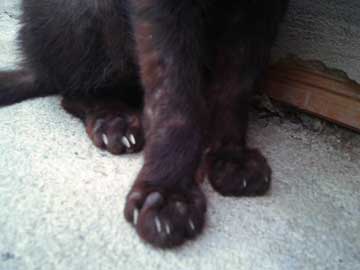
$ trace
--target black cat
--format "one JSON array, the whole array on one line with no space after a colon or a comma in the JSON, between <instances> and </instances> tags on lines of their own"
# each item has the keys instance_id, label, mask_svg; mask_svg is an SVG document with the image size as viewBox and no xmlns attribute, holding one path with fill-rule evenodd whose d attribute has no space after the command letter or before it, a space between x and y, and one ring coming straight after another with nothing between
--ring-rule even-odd
<instances>
[{"instance_id":1,"label":"black cat","mask_svg":"<svg viewBox=\"0 0 360 270\"><path fill-rule=\"evenodd\" d=\"M116 154L139 152L145 144L145 163L128 196L125 211L125 218L133 224L141 238L156 246L165 248L176 246L197 235L203 230L206 207L206 201L197 181L205 177L219 193L229 196L260 195L268 190L271 180L271 170L266 160L259 151L246 147L246 136L249 100L256 81L261 79L269 60L270 49L276 36L278 25L286 10L288 0L180 0L23 0L22 28L18 37L24 57L21 70L0 73L0 105L8 105L29 98L60 93L63 97L62 104L65 110L83 120L89 136L96 146Z\"/></svg>"}]
</instances>

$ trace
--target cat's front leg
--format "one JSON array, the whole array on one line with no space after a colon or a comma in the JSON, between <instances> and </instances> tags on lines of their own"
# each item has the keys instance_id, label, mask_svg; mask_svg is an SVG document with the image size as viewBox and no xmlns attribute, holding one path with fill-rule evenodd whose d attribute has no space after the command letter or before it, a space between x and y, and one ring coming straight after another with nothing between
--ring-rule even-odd
<instances>
[{"instance_id":1,"label":"cat's front leg","mask_svg":"<svg viewBox=\"0 0 360 270\"><path fill-rule=\"evenodd\" d=\"M247 143L248 116L251 96L255 89L257 83L262 80L270 54L271 42L265 34L257 34L256 38L238 35L237 30L242 28L234 21L225 24L224 28L229 30L219 37L217 43L216 62L213 74L213 81L209 90L209 100L212 110L212 119L209 134L210 142L208 146L204 164L201 169L202 173L206 175L214 189L224 196L251 196L264 195L271 187L272 172L268 162L259 150L250 148ZM264 32L271 36L271 32L264 27Z\"/></svg>"},{"instance_id":2,"label":"cat's front leg","mask_svg":"<svg viewBox=\"0 0 360 270\"><path fill-rule=\"evenodd\" d=\"M185 2L181 1L144 0L132 2L132 8L134 12L133 23L137 47L137 53L142 81L145 91L144 123L146 142L144 164L127 198L125 209L125 218L134 225L141 238L153 245L164 248L174 247L199 234L203 230L206 207L205 198L194 178L201 157L203 136L203 126L206 122L204 118L204 106L201 92L203 83L201 55L202 47L201 30L201 12L189 1Z\"/></svg>"}]
</instances>

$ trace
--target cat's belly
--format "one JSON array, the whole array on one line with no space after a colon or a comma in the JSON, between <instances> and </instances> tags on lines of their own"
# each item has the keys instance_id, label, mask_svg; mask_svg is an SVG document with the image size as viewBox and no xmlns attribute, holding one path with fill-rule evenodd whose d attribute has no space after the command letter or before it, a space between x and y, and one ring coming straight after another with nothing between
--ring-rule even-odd
<instances>
[{"instance_id":1,"label":"cat's belly","mask_svg":"<svg viewBox=\"0 0 360 270\"><path fill-rule=\"evenodd\" d=\"M130 25L126 11L125 1L101 0L88 1L82 0L53 0L49 1L41 0L24 0L23 7L22 27L19 37L23 51L27 60L27 65L37 73L50 78L61 91L73 92L86 90L91 91L99 87L103 84L110 84L113 79L119 80L132 74L136 69L133 63L133 41L129 38L130 30Z\"/></svg>"}]
</instances>

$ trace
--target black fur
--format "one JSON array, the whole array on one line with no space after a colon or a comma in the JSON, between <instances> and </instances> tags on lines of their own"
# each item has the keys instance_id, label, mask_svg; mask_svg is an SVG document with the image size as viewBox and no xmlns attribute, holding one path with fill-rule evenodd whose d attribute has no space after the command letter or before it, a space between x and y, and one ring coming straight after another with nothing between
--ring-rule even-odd
<instances>
[{"instance_id":1,"label":"black fur","mask_svg":"<svg viewBox=\"0 0 360 270\"><path fill-rule=\"evenodd\" d=\"M96 146L116 154L139 152L146 141L144 165L128 196L125 211L125 218L134 224L140 236L149 243L161 247L173 247L199 234L205 223L206 200L195 178L207 175L213 187L223 195L234 196L263 194L270 187L271 169L259 151L247 148L246 140L248 105L255 83L262 78L269 60L271 47L277 34L278 25L286 10L289 0L179 0L23 0L22 28L19 34L19 41L24 57L21 70L0 73L0 105L8 105L29 98L51 94L62 94L64 109L83 120L90 138Z\"/></svg>"}]
</instances>

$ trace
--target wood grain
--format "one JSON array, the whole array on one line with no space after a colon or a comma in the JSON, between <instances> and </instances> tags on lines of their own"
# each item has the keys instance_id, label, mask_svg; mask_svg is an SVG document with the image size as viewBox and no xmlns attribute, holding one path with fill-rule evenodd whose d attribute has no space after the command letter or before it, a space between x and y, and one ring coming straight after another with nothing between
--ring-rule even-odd
<instances>
[{"instance_id":1,"label":"wood grain","mask_svg":"<svg viewBox=\"0 0 360 270\"><path fill-rule=\"evenodd\" d=\"M289 65L279 65L270 68L266 85L266 90L269 96L275 100L288 104L336 123L358 131L360 131L360 86L354 82L350 80L336 78L327 74Z\"/></svg>"}]
</instances>

